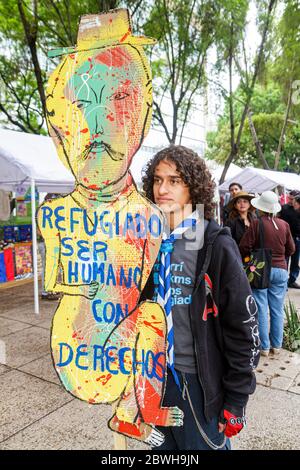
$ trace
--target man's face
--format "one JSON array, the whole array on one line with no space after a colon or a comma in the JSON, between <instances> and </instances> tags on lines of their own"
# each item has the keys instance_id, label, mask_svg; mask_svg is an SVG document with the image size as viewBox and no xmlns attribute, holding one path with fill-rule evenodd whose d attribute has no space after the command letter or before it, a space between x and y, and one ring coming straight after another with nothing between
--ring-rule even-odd
<instances>
[{"instance_id":1,"label":"man's face","mask_svg":"<svg viewBox=\"0 0 300 470\"><path fill-rule=\"evenodd\" d=\"M300 212L300 201L298 202L295 197L293 201L293 206L296 211Z\"/></svg>"},{"instance_id":2,"label":"man's face","mask_svg":"<svg viewBox=\"0 0 300 470\"><path fill-rule=\"evenodd\" d=\"M291 195L288 195L287 198L287 202L290 206L294 206L293 205L295 197Z\"/></svg>"},{"instance_id":3,"label":"man's face","mask_svg":"<svg viewBox=\"0 0 300 470\"><path fill-rule=\"evenodd\" d=\"M241 191L241 188L238 187L240 186L234 185L232 186L231 186L229 190L231 197L232 198L239 192Z\"/></svg>"},{"instance_id":4,"label":"man's face","mask_svg":"<svg viewBox=\"0 0 300 470\"><path fill-rule=\"evenodd\" d=\"M53 91L49 88L49 96L46 101L49 113L53 110L54 116L49 115L50 131L60 154L64 153L63 160L67 159L75 177L85 187L98 190L120 179L126 172L133 156L138 149L149 128L151 117L152 88L147 69L147 63L142 52L128 45L69 55L65 63L52 78Z\"/></svg>"},{"instance_id":5,"label":"man's face","mask_svg":"<svg viewBox=\"0 0 300 470\"><path fill-rule=\"evenodd\" d=\"M155 203L161 208L163 212L168 213L174 212L174 213L182 211L185 205L192 203L189 187L185 184L176 168L175 163L167 160L163 160L155 167L153 191Z\"/></svg>"}]
</instances>

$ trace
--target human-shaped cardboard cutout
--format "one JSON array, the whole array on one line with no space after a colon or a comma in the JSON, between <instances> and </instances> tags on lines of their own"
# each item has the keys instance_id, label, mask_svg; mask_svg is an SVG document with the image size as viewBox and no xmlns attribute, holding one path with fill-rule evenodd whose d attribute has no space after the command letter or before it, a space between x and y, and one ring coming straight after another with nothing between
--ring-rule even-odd
<instances>
[{"instance_id":1,"label":"human-shaped cardboard cutout","mask_svg":"<svg viewBox=\"0 0 300 470\"><path fill-rule=\"evenodd\" d=\"M139 303L140 294L148 278L159 251L162 233L162 216L159 209L137 191L129 171L131 160L139 148L150 127L152 103L152 88L150 68L142 46L155 42L149 38L132 36L128 10L120 9L101 14L83 16L80 21L77 47L59 49L51 52L52 57L61 55L61 61L50 77L47 90L48 127L61 160L72 172L76 181L76 188L71 194L44 203L38 210L38 225L46 244L45 290L62 293L61 299L53 319L51 340L52 354L55 368L65 388L74 396L93 404L117 402L116 412L109 421L110 429L158 446L164 438L154 425L177 426L182 424L183 414L178 408L163 408L162 404L166 375L166 339L167 329L164 309L156 303L149 301Z\"/></svg>"}]
</instances>

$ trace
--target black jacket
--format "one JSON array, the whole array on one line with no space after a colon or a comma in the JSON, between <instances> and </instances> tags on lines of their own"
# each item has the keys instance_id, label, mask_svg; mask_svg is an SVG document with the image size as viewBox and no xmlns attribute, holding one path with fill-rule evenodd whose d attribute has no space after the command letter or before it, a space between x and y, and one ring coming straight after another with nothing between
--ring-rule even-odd
<instances>
[{"instance_id":1,"label":"black jacket","mask_svg":"<svg viewBox=\"0 0 300 470\"><path fill-rule=\"evenodd\" d=\"M227 228L221 230L213 245L211 260L205 278L199 278L203 265L208 244L220 229L217 223L213 220L209 222L205 234L205 240L203 248L198 251L196 278L192 302L189 307L192 330L194 338L198 375L204 394L204 411L207 421L218 415L224 407L238 416L242 416L243 410L247 403L249 394L254 393L256 382L253 370L257 365L259 358L259 345L257 319L257 308L246 276L243 269L239 251ZM153 281L151 275L142 294L142 299L152 299L154 291Z\"/></svg>"},{"instance_id":2,"label":"black jacket","mask_svg":"<svg viewBox=\"0 0 300 470\"><path fill-rule=\"evenodd\" d=\"M230 228L232 237L236 242L238 246L243 236L247 229L243 220L239 216L233 219L228 218L226 221L225 225ZM254 220L255 218L250 212L249 217L250 221Z\"/></svg>"},{"instance_id":3,"label":"black jacket","mask_svg":"<svg viewBox=\"0 0 300 470\"><path fill-rule=\"evenodd\" d=\"M282 209L280 213L280 217L287 222L290 226L290 228L293 238L300 237L300 212L296 211L293 206L289 205L290 204L286 204L282 206Z\"/></svg>"}]
</instances>

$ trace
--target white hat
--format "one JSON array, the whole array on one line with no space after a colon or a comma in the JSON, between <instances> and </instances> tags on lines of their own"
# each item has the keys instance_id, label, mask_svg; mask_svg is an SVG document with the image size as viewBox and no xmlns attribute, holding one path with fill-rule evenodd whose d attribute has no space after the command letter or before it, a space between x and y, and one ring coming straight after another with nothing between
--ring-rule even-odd
<instances>
[{"instance_id":1,"label":"white hat","mask_svg":"<svg viewBox=\"0 0 300 470\"><path fill-rule=\"evenodd\" d=\"M262 211L267 213L271 213L275 214L281 211L281 205L279 204L277 195L274 192L270 191L266 191L262 193L260 197L253 198L250 203L256 208Z\"/></svg>"}]
</instances>

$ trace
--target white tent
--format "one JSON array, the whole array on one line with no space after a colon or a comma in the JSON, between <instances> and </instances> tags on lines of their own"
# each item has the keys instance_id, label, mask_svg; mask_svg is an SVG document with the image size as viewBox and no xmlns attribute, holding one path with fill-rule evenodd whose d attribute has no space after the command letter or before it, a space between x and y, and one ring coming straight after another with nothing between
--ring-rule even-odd
<instances>
[{"instance_id":1,"label":"white tent","mask_svg":"<svg viewBox=\"0 0 300 470\"><path fill-rule=\"evenodd\" d=\"M49 137L42 136L8 130L0 129L0 188L9 191L15 191L19 185L31 188L32 218L33 265L34 279L34 299L35 313L39 314L38 289L37 256L37 243L35 217L35 188L42 192L66 193L72 190L74 186L74 178L71 173L62 164L59 159L54 145Z\"/></svg>"},{"instance_id":2,"label":"white tent","mask_svg":"<svg viewBox=\"0 0 300 470\"><path fill-rule=\"evenodd\" d=\"M72 191L74 187L74 178L70 171L66 169L59 159L57 155L56 149L50 137L31 134L8 130L0 129L0 188L9 191L14 191L21 182L23 187L24 185L29 187L33 178L36 186L40 192L63 193L68 193ZM150 158L164 145L158 148L153 148L143 145L134 158L131 167L131 171L135 181L140 184L142 169Z\"/></svg>"},{"instance_id":3,"label":"white tent","mask_svg":"<svg viewBox=\"0 0 300 470\"><path fill-rule=\"evenodd\" d=\"M274 189L278 186L282 187L284 191L296 189L300 190L300 175L294 174L296 173L281 172L269 170L252 168L246 168L235 175L219 186L219 191L228 191L229 186L233 181L241 184L244 190L254 193L261 193L265 191Z\"/></svg>"},{"instance_id":4,"label":"white tent","mask_svg":"<svg viewBox=\"0 0 300 470\"><path fill-rule=\"evenodd\" d=\"M72 191L74 184L74 178L69 170L67 170L58 158L56 150L51 138L43 136L14 131L8 130L0 129L0 188L10 191L14 191L22 182L22 186L30 186L33 179L36 186L40 192L66 193Z\"/></svg>"}]
</instances>

